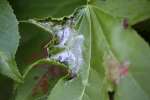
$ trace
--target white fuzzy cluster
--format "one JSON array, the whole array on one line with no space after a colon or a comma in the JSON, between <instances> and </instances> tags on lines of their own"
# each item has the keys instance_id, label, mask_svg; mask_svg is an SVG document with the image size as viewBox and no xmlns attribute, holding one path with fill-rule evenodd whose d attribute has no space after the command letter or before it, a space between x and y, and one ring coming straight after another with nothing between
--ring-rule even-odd
<instances>
[{"instance_id":1,"label":"white fuzzy cluster","mask_svg":"<svg viewBox=\"0 0 150 100\"><path fill-rule=\"evenodd\" d=\"M60 43L56 46L58 47L62 47L66 49L62 52L51 57L52 59L59 60L61 62L66 62L70 65L69 66L72 71L72 73L77 73L79 71L80 67L83 62L82 51L82 47L84 39L83 35L81 35L75 30L71 28L66 26L66 27L63 28L56 31L55 32L58 37L59 37Z\"/></svg>"}]
</instances>

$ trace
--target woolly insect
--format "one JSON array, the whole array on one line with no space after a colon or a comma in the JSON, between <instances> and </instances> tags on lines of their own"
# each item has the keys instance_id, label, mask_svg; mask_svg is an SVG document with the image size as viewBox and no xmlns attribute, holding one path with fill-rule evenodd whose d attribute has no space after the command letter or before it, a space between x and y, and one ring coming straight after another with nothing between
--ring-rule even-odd
<instances>
[{"instance_id":1,"label":"woolly insect","mask_svg":"<svg viewBox=\"0 0 150 100\"><path fill-rule=\"evenodd\" d=\"M65 28L60 29L62 30L57 31L57 36L58 36L60 41L58 42L60 42L59 45L60 46L64 46L65 44L69 39L71 34L69 33L72 31L69 27L65 27Z\"/></svg>"},{"instance_id":2,"label":"woolly insect","mask_svg":"<svg viewBox=\"0 0 150 100\"><path fill-rule=\"evenodd\" d=\"M56 44L56 47L65 48L65 50L64 51L57 54L51 57L50 58L50 59L54 59L60 61L62 63L66 64L69 68L71 71L70 70L70 75L73 79L75 77L79 70L81 65L83 62L82 51L82 47L84 39L83 35L81 35L75 30L70 27L66 26L63 29L55 31L57 32L56 34L58 35L60 42L57 46Z\"/></svg>"}]
</instances>

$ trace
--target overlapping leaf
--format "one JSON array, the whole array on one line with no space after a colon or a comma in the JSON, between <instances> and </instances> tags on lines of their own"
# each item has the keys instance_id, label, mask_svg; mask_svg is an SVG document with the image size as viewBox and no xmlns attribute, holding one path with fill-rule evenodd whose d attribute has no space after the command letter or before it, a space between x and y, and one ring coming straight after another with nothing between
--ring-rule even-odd
<instances>
[{"instance_id":1,"label":"overlapping leaf","mask_svg":"<svg viewBox=\"0 0 150 100\"><path fill-rule=\"evenodd\" d=\"M6 0L1 0L0 3L0 13L1 11L0 16L0 73L1 73L8 76L9 77L13 78L14 80L21 81L21 76L18 70L14 59L15 59L15 55L19 42L19 40L20 36L19 38L18 27L18 23L13 12L11 8Z\"/></svg>"},{"instance_id":2,"label":"overlapping leaf","mask_svg":"<svg viewBox=\"0 0 150 100\"><path fill-rule=\"evenodd\" d=\"M18 66L19 64L19 70L20 68L22 72L27 66L40 59L45 58L48 56L47 51L45 47L45 46L52 38L52 34L48 31L42 28L42 27L35 23L31 22L21 22L19 25L19 29L21 37L22 37L20 41L20 47L19 45L18 51L16 55L16 59Z\"/></svg>"},{"instance_id":3,"label":"overlapping leaf","mask_svg":"<svg viewBox=\"0 0 150 100\"><path fill-rule=\"evenodd\" d=\"M16 1L12 0L9 0L13 6L14 9L17 16L17 18L22 19L20 20L24 19L39 18L43 18L50 17L50 16L55 18L59 18L70 15L74 12L74 10L82 5L86 4L86 0L43 0L45 1L41 0L14 0Z\"/></svg>"},{"instance_id":4,"label":"overlapping leaf","mask_svg":"<svg viewBox=\"0 0 150 100\"><path fill-rule=\"evenodd\" d=\"M42 100L46 100L49 93L58 80L60 78L65 76L68 72L67 72L68 70L62 64L52 61L44 59L41 59L32 64L25 70L24 77L24 83L20 84L18 84L16 92L15 100L38 100L38 99Z\"/></svg>"}]
</instances>

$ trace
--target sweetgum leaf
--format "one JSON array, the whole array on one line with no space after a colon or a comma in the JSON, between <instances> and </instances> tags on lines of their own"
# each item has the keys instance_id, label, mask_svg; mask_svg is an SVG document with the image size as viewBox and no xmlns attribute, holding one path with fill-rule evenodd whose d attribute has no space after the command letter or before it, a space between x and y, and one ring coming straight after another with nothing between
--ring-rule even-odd
<instances>
[{"instance_id":1,"label":"sweetgum leaf","mask_svg":"<svg viewBox=\"0 0 150 100\"><path fill-rule=\"evenodd\" d=\"M150 84L149 78L149 74L150 68L149 70L150 49L149 45L129 26L124 26L124 19L122 18L114 17L105 12L99 8L92 5L88 5L84 7L86 8L81 9L79 13L79 20L77 24L77 27L80 33L84 35L85 39L83 48L83 54L84 64L82 64L81 68L78 74L78 77L72 80L68 81L61 79L55 86L49 95L48 100L108 100L108 91L115 91L116 93L115 99L120 100L131 100L135 99L140 100L144 97L144 100L149 100L150 93L149 82ZM106 73L107 70L111 70L108 65L103 63L108 62L105 58L110 56L114 59L114 63L119 63L119 64L111 67L116 67L123 66L120 64L126 61L130 63L128 67L128 72L127 76L122 77L118 76L111 76L113 77L117 77L117 80L109 79ZM132 91L131 94L128 90ZM113 73L116 75L118 74Z\"/></svg>"},{"instance_id":2,"label":"sweetgum leaf","mask_svg":"<svg viewBox=\"0 0 150 100\"><path fill-rule=\"evenodd\" d=\"M41 0L22 0L24 1L20 0L9 0L11 3L15 11L15 15L16 14L18 19L21 20L35 18L41 18L39 19L50 17L50 16L52 17L59 18L70 15L74 12L75 9L85 4L86 4L86 0L43 0L45 1Z\"/></svg>"},{"instance_id":3,"label":"sweetgum leaf","mask_svg":"<svg viewBox=\"0 0 150 100\"><path fill-rule=\"evenodd\" d=\"M1 73L17 81L21 81L21 76L17 68L14 58L15 58L15 54L19 43L19 40L20 36L19 38L18 27L18 23L14 14L13 13L12 9L11 8L6 0L1 0L0 3L0 13L1 11L0 16L0 73Z\"/></svg>"}]
</instances>

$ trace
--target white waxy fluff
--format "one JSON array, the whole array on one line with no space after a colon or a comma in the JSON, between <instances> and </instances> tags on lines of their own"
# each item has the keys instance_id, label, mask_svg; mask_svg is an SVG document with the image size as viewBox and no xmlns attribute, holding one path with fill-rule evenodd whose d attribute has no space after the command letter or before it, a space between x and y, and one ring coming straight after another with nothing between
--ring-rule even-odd
<instances>
[{"instance_id":1,"label":"white waxy fluff","mask_svg":"<svg viewBox=\"0 0 150 100\"><path fill-rule=\"evenodd\" d=\"M73 29L69 27L64 27L66 28L56 31L56 33L57 31L56 36L57 34L60 40L60 43L56 46L63 47L66 49L63 52L59 53L58 54L51 57L52 59L59 60L61 62L67 62L69 65L69 67L72 71L72 73L78 73L79 70L81 65L82 65L83 62L82 47L84 39L83 35L81 35L76 31Z\"/></svg>"}]
</instances>

